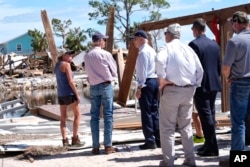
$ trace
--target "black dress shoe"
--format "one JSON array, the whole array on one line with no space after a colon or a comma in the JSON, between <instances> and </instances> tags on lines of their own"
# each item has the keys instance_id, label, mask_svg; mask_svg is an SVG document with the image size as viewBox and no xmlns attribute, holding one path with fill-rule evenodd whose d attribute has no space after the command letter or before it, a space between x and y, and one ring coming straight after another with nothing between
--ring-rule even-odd
<instances>
[{"instance_id":1,"label":"black dress shoe","mask_svg":"<svg viewBox=\"0 0 250 167\"><path fill-rule=\"evenodd\" d=\"M157 148L161 148L161 143L156 141L156 144Z\"/></svg>"},{"instance_id":2,"label":"black dress shoe","mask_svg":"<svg viewBox=\"0 0 250 167\"><path fill-rule=\"evenodd\" d=\"M146 143L142 145L139 145L139 147L141 150L152 149L156 149L156 144L155 143L151 144Z\"/></svg>"},{"instance_id":3,"label":"black dress shoe","mask_svg":"<svg viewBox=\"0 0 250 167\"><path fill-rule=\"evenodd\" d=\"M204 149L204 150L197 153L197 155L204 157L211 156L218 156L219 154L218 150L214 151L209 151L211 150Z\"/></svg>"},{"instance_id":4,"label":"black dress shoe","mask_svg":"<svg viewBox=\"0 0 250 167\"><path fill-rule=\"evenodd\" d=\"M196 150L199 152L206 150L205 149L205 145L202 145L201 147Z\"/></svg>"}]
</instances>

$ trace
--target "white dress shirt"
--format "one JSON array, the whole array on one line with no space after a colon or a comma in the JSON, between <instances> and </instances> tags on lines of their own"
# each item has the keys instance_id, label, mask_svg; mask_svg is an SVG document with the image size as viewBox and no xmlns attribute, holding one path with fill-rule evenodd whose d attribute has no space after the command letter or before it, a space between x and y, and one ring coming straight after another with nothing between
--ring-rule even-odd
<instances>
[{"instance_id":1,"label":"white dress shirt","mask_svg":"<svg viewBox=\"0 0 250 167\"><path fill-rule=\"evenodd\" d=\"M174 84L179 86L192 85L199 87L201 84L202 79L203 75L203 69L198 57L194 51L193 52L192 48L185 44L181 43L179 39L173 39L171 42L167 43L162 47L157 55L156 60L156 71L159 78L163 78L174 83Z\"/></svg>"}]
</instances>

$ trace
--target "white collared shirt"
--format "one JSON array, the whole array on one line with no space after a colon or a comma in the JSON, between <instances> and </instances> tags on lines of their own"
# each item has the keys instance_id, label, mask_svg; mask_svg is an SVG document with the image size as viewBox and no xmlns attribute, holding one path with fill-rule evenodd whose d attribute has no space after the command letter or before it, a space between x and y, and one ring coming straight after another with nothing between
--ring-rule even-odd
<instances>
[{"instance_id":1,"label":"white collared shirt","mask_svg":"<svg viewBox=\"0 0 250 167\"><path fill-rule=\"evenodd\" d=\"M163 78L167 79L166 80L170 81L179 86L189 85L193 85L199 87L201 84L202 79L203 75L203 69L199 59L195 52L192 49L192 48L185 44L181 43L179 39L174 39L170 42L165 44L165 46L161 48L156 58L156 70L158 77Z\"/></svg>"}]
</instances>

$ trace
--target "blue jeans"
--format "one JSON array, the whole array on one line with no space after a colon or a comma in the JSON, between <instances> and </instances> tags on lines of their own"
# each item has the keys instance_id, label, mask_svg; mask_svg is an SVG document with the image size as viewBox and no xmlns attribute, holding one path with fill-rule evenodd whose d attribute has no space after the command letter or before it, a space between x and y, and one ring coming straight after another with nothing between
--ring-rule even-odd
<instances>
[{"instance_id":1,"label":"blue jeans","mask_svg":"<svg viewBox=\"0 0 250 167\"><path fill-rule=\"evenodd\" d=\"M100 110L101 104L103 105L104 123L104 145L107 146L112 146L112 139L113 119L113 89L112 84L108 84L103 83L99 84L90 86L90 91L91 109L90 114L91 112L91 118L90 123L92 135L92 144L94 148L98 148L100 147L99 140L99 130Z\"/></svg>"},{"instance_id":2,"label":"blue jeans","mask_svg":"<svg viewBox=\"0 0 250 167\"><path fill-rule=\"evenodd\" d=\"M230 110L232 129L231 150L236 151L241 151L245 149L245 123L246 115L250 113L250 78L241 78L243 79L234 80L231 82L230 103Z\"/></svg>"}]
</instances>

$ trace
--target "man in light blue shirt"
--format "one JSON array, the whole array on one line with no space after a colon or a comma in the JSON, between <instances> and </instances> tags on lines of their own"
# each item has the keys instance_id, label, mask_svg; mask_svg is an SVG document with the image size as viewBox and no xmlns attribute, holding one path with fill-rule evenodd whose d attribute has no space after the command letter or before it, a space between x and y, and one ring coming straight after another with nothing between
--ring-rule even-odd
<instances>
[{"instance_id":1,"label":"man in light blue shirt","mask_svg":"<svg viewBox=\"0 0 250 167\"><path fill-rule=\"evenodd\" d=\"M141 116L142 128L145 139L145 143L139 146L140 149L154 149L157 147L161 147L160 141L159 130L159 125L158 102L158 87L159 87L156 73L155 72L155 59L156 53L154 49L148 44L147 36L146 32L142 30L138 30L132 37L135 47L139 49L139 53L136 62L136 77L138 85L136 96L139 100L139 103L141 111Z\"/></svg>"}]
</instances>

